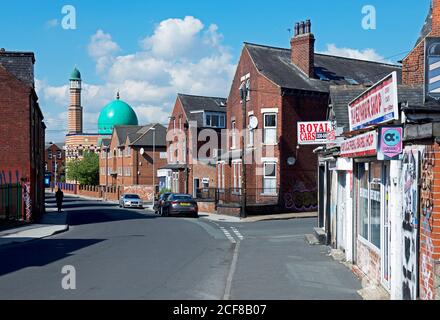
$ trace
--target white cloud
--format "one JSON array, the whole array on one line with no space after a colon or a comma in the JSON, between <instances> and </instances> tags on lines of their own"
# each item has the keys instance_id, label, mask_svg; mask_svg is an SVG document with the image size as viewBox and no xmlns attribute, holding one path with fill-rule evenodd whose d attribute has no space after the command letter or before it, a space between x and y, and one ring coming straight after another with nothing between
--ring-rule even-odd
<instances>
[{"instance_id":1,"label":"white cloud","mask_svg":"<svg viewBox=\"0 0 440 320\"><path fill-rule=\"evenodd\" d=\"M130 104L135 110L142 125L153 122L167 123L178 92L179 93L226 97L229 92L230 86L236 67L228 48L223 45L223 37L219 32L217 25L212 24L207 27L199 20L193 17L186 17L182 19L168 19L159 23L151 35L144 38L138 51L125 54L121 54L121 48L110 34L106 33L102 30L98 30L90 39L88 46L88 53L95 62L97 72L103 80L103 84L91 84L84 77L83 88L82 105L86 114L97 114L106 104L115 99L116 92L120 91L121 99ZM60 86L50 86L46 81L38 81L38 94L51 104L66 110L69 104L69 95L68 84ZM89 122L96 118L85 116L83 121L88 121L87 130L93 124Z\"/></svg>"},{"instance_id":2,"label":"white cloud","mask_svg":"<svg viewBox=\"0 0 440 320\"><path fill-rule=\"evenodd\" d=\"M156 28L153 35L142 40L141 43L144 49L151 52L155 56L169 59L181 56L191 51L198 40L198 36L204 27L203 23L198 19L191 16L187 16L183 19L168 19L161 22Z\"/></svg>"},{"instance_id":3,"label":"white cloud","mask_svg":"<svg viewBox=\"0 0 440 320\"><path fill-rule=\"evenodd\" d=\"M327 50L321 53L332 55L339 56L356 59L363 60L380 62L385 63L392 63L387 60L373 49L369 48L362 50L355 49L349 48L339 48L334 44L327 44Z\"/></svg>"},{"instance_id":4,"label":"white cloud","mask_svg":"<svg viewBox=\"0 0 440 320\"><path fill-rule=\"evenodd\" d=\"M115 54L121 50L118 44L112 40L111 35L104 33L104 31L100 29L92 36L88 48L89 55L96 61L97 65L96 67L98 72L103 72L112 62Z\"/></svg>"}]
</instances>

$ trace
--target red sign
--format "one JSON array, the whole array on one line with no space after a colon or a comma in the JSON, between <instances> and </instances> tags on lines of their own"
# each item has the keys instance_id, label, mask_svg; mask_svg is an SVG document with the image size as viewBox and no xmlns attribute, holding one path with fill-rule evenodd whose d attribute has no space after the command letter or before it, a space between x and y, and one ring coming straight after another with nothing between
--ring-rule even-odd
<instances>
[{"instance_id":1,"label":"red sign","mask_svg":"<svg viewBox=\"0 0 440 320\"><path fill-rule=\"evenodd\" d=\"M297 126L298 128L298 145L309 145L326 144L328 139L329 134L333 131L332 128L332 123L329 121L318 121L314 122L298 122Z\"/></svg>"},{"instance_id":2,"label":"red sign","mask_svg":"<svg viewBox=\"0 0 440 320\"><path fill-rule=\"evenodd\" d=\"M375 156L377 153L378 135L376 131L372 131L346 140L341 143L341 157L356 157Z\"/></svg>"},{"instance_id":3,"label":"red sign","mask_svg":"<svg viewBox=\"0 0 440 320\"><path fill-rule=\"evenodd\" d=\"M397 120L399 116L398 105L398 100L397 73L394 72L383 79L363 93L358 97L349 103L349 115L350 131L353 131L369 127L370 126Z\"/></svg>"}]
</instances>

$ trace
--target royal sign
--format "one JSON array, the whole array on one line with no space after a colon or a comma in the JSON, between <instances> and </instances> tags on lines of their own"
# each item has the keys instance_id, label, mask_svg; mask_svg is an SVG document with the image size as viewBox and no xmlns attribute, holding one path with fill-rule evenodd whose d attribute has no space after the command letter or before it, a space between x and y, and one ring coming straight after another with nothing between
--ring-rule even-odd
<instances>
[{"instance_id":1,"label":"royal sign","mask_svg":"<svg viewBox=\"0 0 440 320\"><path fill-rule=\"evenodd\" d=\"M398 106L397 72L394 72L389 75L349 103L349 116L350 130L353 131L366 128L370 126L388 122L399 119Z\"/></svg>"},{"instance_id":2,"label":"royal sign","mask_svg":"<svg viewBox=\"0 0 440 320\"><path fill-rule=\"evenodd\" d=\"M319 121L315 122L298 122L297 126L298 128L298 145L313 145L326 144L328 136L333 132L332 123L329 121Z\"/></svg>"},{"instance_id":3,"label":"royal sign","mask_svg":"<svg viewBox=\"0 0 440 320\"><path fill-rule=\"evenodd\" d=\"M378 156L378 160L399 160L403 152L403 127L393 126L395 127L381 127L379 130L379 141Z\"/></svg>"},{"instance_id":4,"label":"royal sign","mask_svg":"<svg viewBox=\"0 0 440 320\"><path fill-rule=\"evenodd\" d=\"M340 156L347 158L362 157L371 156L375 156L377 153L378 135L376 131L372 131L364 134L359 135L341 142L341 149L340 147L341 152Z\"/></svg>"}]
</instances>

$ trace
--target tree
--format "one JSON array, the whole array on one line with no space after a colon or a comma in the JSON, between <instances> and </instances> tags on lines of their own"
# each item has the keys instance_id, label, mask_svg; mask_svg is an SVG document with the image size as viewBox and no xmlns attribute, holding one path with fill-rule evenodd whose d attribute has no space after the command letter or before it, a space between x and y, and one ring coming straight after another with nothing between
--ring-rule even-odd
<instances>
[{"instance_id":1,"label":"tree","mask_svg":"<svg viewBox=\"0 0 440 320\"><path fill-rule=\"evenodd\" d=\"M77 159L69 162L67 165L67 174L68 180L77 181L81 185L92 185L94 186L99 184L99 157L97 154L89 152L85 152L82 160Z\"/></svg>"}]
</instances>

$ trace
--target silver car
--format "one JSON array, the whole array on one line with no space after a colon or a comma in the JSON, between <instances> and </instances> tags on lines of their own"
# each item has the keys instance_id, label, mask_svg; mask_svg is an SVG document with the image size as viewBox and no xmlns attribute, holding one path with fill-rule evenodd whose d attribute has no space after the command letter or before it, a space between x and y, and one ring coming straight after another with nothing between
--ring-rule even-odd
<instances>
[{"instance_id":1,"label":"silver car","mask_svg":"<svg viewBox=\"0 0 440 320\"><path fill-rule=\"evenodd\" d=\"M119 207L124 208L143 208L143 203L139 195L133 194L125 194L120 198L119 203Z\"/></svg>"}]
</instances>

